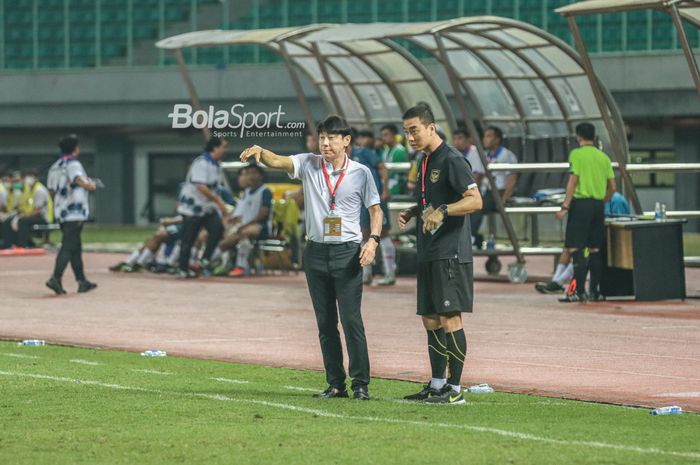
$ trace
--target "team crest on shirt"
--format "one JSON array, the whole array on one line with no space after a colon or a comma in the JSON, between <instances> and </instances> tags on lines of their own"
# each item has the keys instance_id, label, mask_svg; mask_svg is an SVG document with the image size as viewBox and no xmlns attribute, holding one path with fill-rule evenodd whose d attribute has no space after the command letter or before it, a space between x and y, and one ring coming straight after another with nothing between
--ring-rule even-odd
<instances>
[{"instance_id":1,"label":"team crest on shirt","mask_svg":"<svg viewBox=\"0 0 700 465\"><path fill-rule=\"evenodd\" d=\"M436 183L438 181L440 174L440 170L438 169L433 169L430 174L430 180L432 183Z\"/></svg>"}]
</instances>

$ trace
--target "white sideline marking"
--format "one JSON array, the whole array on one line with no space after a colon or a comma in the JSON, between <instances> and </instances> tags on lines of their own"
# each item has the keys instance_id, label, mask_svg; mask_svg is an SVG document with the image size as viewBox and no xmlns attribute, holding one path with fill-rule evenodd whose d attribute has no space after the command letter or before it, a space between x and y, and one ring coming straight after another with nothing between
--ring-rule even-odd
<instances>
[{"instance_id":1,"label":"white sideline marking","mask_svg":"<svg viewBox=\"0 0 700 465\"><path fill-rule=\"evenodd\" d=\"M222 382L238 384L247 384L250 382L246 380L233 379L229 378L212 377L214 378L209 378L209 379Z\"/></svg>"},{"instance_id":2,"label":"white sideline marking","mask_svg":"<svg viewBox=\"0 0 700 465\"><path fill-rule=\"evenodd\" d=\"M148 369L132 369L131 371L151 374L164 375L173 375L173 373L169 372L160 371Z\"/></svg>"},{"instance_id":3,"label":"white sideline marking","mask_svg":"<svg viewBox=\"0 0 700 465\"><path fill-rule=\"evenodd\" d=\"M348 420L408 425L432 428L438 428L461 429L470 431L486 433L528 441L567 446L580 446L603 449L609 449L642 454L663 455L696 459L700 459L700 453L694 452L684 452L634 446L596 441L565 440L494 428L463 424L437 423L395 419L370 416L356 416L341 414L315 409L286 404L250 399L239 399L221 395L202 393L187 393L107 383L90 380L83 380L39 374L0 371L0 376L14 376L95 386L113 389L199 398L221 401L235 402L273 407L287 410L312 414L321 417Z\"/></svg>"},{"instance_id":4,"label":"white sideline marking","mask_svg":"<svg viewBox=\"0 0 700 465\"><path fill-rule=\"evenodd\" d=\"M309 388L305 387L293 386L282 386L282 388L289 390L301 391L306 392L321 392L317 389Z\"/></svg>"},{"instance_id":5,"label":"white sideline marking","mask_svg":"<svg viewBox=\"0 0 700 465\"><path fill-rule=\"evenodd\" d=\"M196 343L203 342L201 343L216 342L258 342L277 341L288 340L290 337L261 337L243 338L237 337L239 338L220 338L198 339L176 339L166 340L162 342L175 343Z\"/></svg>"},{"instance_id":6,"label":"white sideline marking","mask_svg":"<svg viewBox=\"0 0 700 465\"><path fill-rule=\"evenodd\" d=\"M36 359L40 358L39 356L29 355L14 353L2 353L2 355L10 357L20 358L31 359Z\"/></svg>"},{"instance_id":7,"label":"white sideline marking","mask_svg":"<svg viewBox=\"0 0 700 465\"><path fill-rule=\"evenodd\" d=\"M102 363L91 361L80 359L72 359L68 362L79 364L94 366L102 365Z\"/></svg>"}]
</instances>

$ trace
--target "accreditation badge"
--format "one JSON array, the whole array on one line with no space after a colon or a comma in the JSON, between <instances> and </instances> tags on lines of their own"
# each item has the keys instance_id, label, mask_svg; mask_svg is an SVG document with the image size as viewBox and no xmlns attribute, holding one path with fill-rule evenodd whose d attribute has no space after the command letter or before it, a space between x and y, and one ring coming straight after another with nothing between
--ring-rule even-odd
<instances>
[{"instance_id":1,"label":"accreditation badge","mask_svg":"<svg viewBox=\"0 0 700 465\"><path fill-rule=\"evenodd\" d=\"M342 220L340 216L338 216L331 212L332 213L324 218L323 223L323 242L327 243L342 242Z\"/></svg>"}]
</instances>

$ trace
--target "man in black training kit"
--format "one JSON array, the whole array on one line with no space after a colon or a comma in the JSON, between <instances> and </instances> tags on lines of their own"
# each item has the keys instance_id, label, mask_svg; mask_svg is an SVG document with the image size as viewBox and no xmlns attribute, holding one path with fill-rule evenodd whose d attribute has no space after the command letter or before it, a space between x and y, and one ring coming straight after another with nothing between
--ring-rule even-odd
<instances>
[{"instance_id":1,"label":"man in black training kit","mask_svg":"<svg viewBox=\"0 0 700 465\"><path fill-rule=\"evenodd\" d=\"M572 150L569 157L570 173L566 191L566 196L556 217L561 220L568 214L565 241L565 247L573 258L574 278L576 282L576 292L559 300L563 302L578 302L604 300L599 288L603 267L603 262L600 250L603 244L605 233L605 205L616 191L616 184L611 161L607 155L594 146L595 128L592 124L584 122L577 125L575 129L578 148ZM585 281L590 268L589 296L585 291Z\"/></svg>"},{"instance_id":2,"label":"man in black training kit","mask_svg":"<svg viewBox=\"0 0 700 465\"><path fill-rule=\"evenodd\" d=\"M79 141L76 135L71 134L61 138L59 142L60 154L59 158L49 169L47 184L50 193L54 195L54 219L59 223L62 234L61 247L57 255L53 275L45 284L58 295L66 293L62 285L62 276L69 262L78 283L78 293L84 293L95 289L97 285L87 280L84 274L82 254L81 234L84 222L88 221L89 211L88 192L95 192L96 184L87 175L81 163L78 159L80 152Z\"/></svg>"},{"instance_id":3,"label":"man in black training kit","mask_svg":"<svg viewBox=\"0 0 700 465\"><path fill-rule=\"evenodd\" d=\"M468 163L459 151L445 143L437 133L434 115L427 105L418 105L404 112L403 125L409 142L414 150L426 153L420 164L416 191L418 205L399 213L399 224L402 230L411 217L417 218L417 245L418 263L417 284L418 288L417 311L427 332L428 350L433 378L422 391L404 398L438 404L465 404L460 384L467 348L461 313L472 312L473 298L473 273L470 223L466 216L482 208L482 199Z\"/></svg>"},{"instance_id":4,"label":"man in black training kit","mask_svg":"<svg viewBox=\"0 0 700 465\"><path fill-rule=\"evenodd\" d=\"M338 330L338 315L342 324L349 356L349 373L352 379L352 388L355 400L369 400L370 365L364 328L361 315L362 283L362 267L372 263L379 242L382 225L382 213L378 191L371 172L366 166L350 159L346 153L351 140L351 129L342 117L331 115L319 124L317 130L321 155L306 153L289 156L280 156L258 146L252 146L241 154L242 162L252 158L271 168L284 170L293 178L303 181L305 216L308 240L304 253L303 263L309 291L316 317L328 388L313 397L326 398L348 398L341 340ZM363 247L360 214L363 206L368 209L370 218L370 238Z\"/></svg>"}]
</instances>

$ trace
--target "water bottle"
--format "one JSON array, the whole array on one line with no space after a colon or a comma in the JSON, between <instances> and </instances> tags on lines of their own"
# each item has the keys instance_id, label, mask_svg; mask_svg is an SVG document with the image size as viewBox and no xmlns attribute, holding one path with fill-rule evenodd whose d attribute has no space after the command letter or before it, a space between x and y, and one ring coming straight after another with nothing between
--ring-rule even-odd
<instances>
[{"instance_id":1,"label":"water bottle","mask_svg":"<svg viewBox=\"0 0 700 465\"><path fill-rule=\"evenodd\" d=\"M678 415L683 413L682 408L678 406L667 406L665 407L657 408L650 411L650 415Z\"/></svg>"},{"instance_id":2,"label":"water bottle","mask_svg":"<svg viewBox=\"0 0 700 465\"><path fill-rule=\"evenodd\" d=\"M660 202L656 202L655 207L655 216L654 214L655 221L661 221L662 219L662 213L661 206Z\"/></svg>"},{"instance_id":3,"label":"water bottle","mask_svg":"<svg viewBox=\"0 0 700 465\"><path fill-rule=\"evenodd\" d=\"M486 249L489 250L494 250L495 248L495 239L494 234L490 234L488 240L486 244Z\"/></svg>"},{"instance_id":4,"label":"water bottle","mask_svg":"<svg viewBox=\"0 0 700 465\"><path fill-rule=\"evenodd\" d=\"M667 219L666 206L665 202L664 204L663 202L661 205L661 218L664 222Z\"/></svg>"},{"instance_id":5,"label":"water bottle","mask_svg":"<svg viewBox=\"0 0 700 465\"><path fill-rule=\"evenodd\" d=\"M164 351L158 350L147 350L143 352L142 351L141 356L150 357L164 357L168 354Z\"/></svg>"},{"instance_id":6,"label":"water bottle","mask_svg":"<svg viewBox=\"0 0 700 465\"><path fill-rule=\"evenodd\" d=\"M494 389L487 384L478 384L480 385L475 385L468 388L467 387L467 392L472 393L493 393Z\"/></svg>"},{"instance_id":7,"label":"water bottle","mask_svg":"<svg viewBox=\"0 0 700 465\"><path fill-rule=\"evenodd\" d=\"M45 346L45 340L29 339L28 340L24 340L20 343L17 345L28 346Z\"/></svg>"}]
</instances>

